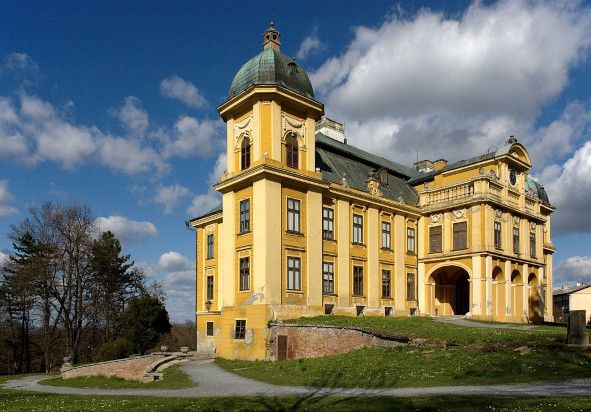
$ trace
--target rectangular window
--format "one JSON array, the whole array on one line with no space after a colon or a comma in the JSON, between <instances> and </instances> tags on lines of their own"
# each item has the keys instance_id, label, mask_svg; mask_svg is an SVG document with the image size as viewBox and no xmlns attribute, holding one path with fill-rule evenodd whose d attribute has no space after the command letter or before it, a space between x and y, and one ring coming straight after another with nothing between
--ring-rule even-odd
<instances>
[{"instance_id":1,"label":"rectangular window","mask_svg":"<svg viewBox=\"0 0 591 412\"><path fill-rule=\"evenodd\" d=\"M363 294L363 267L361 266L354 266L353 269L353 295L360 296L364 295Z\"/></svg>"},{"instance_id":2,"label":"rectangular window","mask_svg":"<svg viewBox=\"0 0 591 412\"><path fill-rule=\"evenodd\" d=\"M245 339L246 325L246 320L236 320L235 322L234 339Z\"/></svg>"},{"instance_id":3,"label":"rectangular window","mask_svg":"<svg viewBox=\"0 0 591 412\"><path fill-rule=\"evenodd\" d=\"M353 214L353 243L363 244L363 216L358 214Z\"/></svg>"},{"instance_id":4,"label":"rectangular window","mask_svg":"<svg viewBox=\"0 0 591 412\"><path fill-rule=\"evenodd\" d=\"M287 198L287 231L292 232L300 233L300 201L296 199Z\"/></svg>"},{"instance_id":5,"label":"rectangular window","mask_svg":"<svg viewBox=\"0 0 591 412\"><path fill-rule=\"evenodd\" d=\"M453 223L453 249L456 250L467 249L467 222L463 222Z\"/></svg>"},{"instance_id":6,"label":"rectangular window","mask_svg":"<svg viewBox=\"0 0 591 412\"><path fill-rule=\"evenodd\" d=\"M430 253L438 253L442 252L442 226L433 226L429 228L429 249Z\"/></svg>"},{"instance_id":7,"label":"rectangular window","mask_svg":"<svg viewBox=\"0 0 591 412\"><path fill-rule=\"evenodd\" d=\"M323 294L334 294L334 264L331 262L323 262Z\"/></svg>"},{"instance_id":8,"label":"rectangular window","mask_svg":"<svg viewBox=\"0 0 591 412\"><path fill-rule=\"evenodd\" d=\"M331 208L323 208L323 239L334 240L334 210Z\"/></svg>"},{"instance_id":9,"label":"rectangular window","mask_svg":"<svg viewBox=\"0 0 591 412\"><path fill-rule=\"evenodd\" d=\"M416 295L415 291L416 289L415 278L415 274L413 273L407 273L407 300L416 300Z\"/></svg>"},{"instance_id":10,"label":"rectangular window","mask_svg":"<svg viewBox=\"0 0 591 412\"><path fill-rule=\"evenodd\" d=\"M389 270L382 270L382 297L385 298L391 298L391 271Z\"/></svg>"},{"instance_id":11,"label":"rectangular window","mask_svg":"<svg viewBox=\"0 0 591 412\"><path fill-rule=\"evenodd\" d=\"M300 257L287 257L287 290L301 290L301 280Z\"/></svg>"},{"instance_id":12,"label":"rectangular window","mask_svg":"<svg viewBox=\"0 0 591 412\"><path fill-rule=\"evenodd\" d=\"M535 258L536 256L536 236L535 232L530 232L530 257Z\"/></svg>"},{"instance_id":13,"label":"rectangular window","mask_svg":"<svg viewBox=\"0 0 591 412\"><path fill-rule=\"evenodd\" d=\"M250 232L250 199L246 199L241 201L240 202L240 233Z\"/></svg>"},{"instance_id":14,"label":"rectangular window","mask_svg":"<svg viewBox=\"0 0 591 412\"><path fill-rule=\"evenodd\" d=\"M214 277L212 276L207 276L206 285L206 299L209 300L213 300L214 298Z\"/></svg>"},{"instance_id":15,"label":"rectangular window","mask_svg":"<svg viewBox=\"0 0 591 412\"><path fill-rule=\"evenodd\" d=\"M495 220L494 225L494 242L495 248L500 249L502 245L501 240L501 222Z\"/></svg>"},{"instance_id":16,"label":"rectangular window","mask_svg":"<svg viewBox=\"0 0 591 412\"><path fill-rule=\"evenodd\" d=\"M239 263L239 291L245 291L250 289L250 257L243 257L245 258L240 258Z\"/></svg>"},{"instance_id":17,"label":"rectangular window","mask_svg":"<svg viewBox=\"0 0 591 412\"><path fill-rule=\"evenodd\" d=\"M213 336L214 334L214 323L212 322L206 322L206 336Z\"/></svg>"},{"instance_id":18,"label":"rectangular window","mask_svg":"<svg viewBox=\"0 0 591 412\"><path fill-rule=\"evenodd\" d=\"M519 227L515 226L514 228L513 226L513 251L515 254L519 254L520 250L519 241L520 243L520 232Z\"/></svg>"},{"instance_id":19,"label":"rectangular window","mask_svg":"<svg viewBox=\"0 0 591 412\"><path fill-rule=\"evenodd\" d=\"M212 234L208 234L207 237L207 259L213 259L214 255L214 235Z\"/></svg>"},{"instance_id":20,"label":"rectangular window","mask_svg":"<svg viewBox=\"0 0 591 412\"><path fill-rule=\"evenodd\" d=\"M391 225L389 222L385 222L383 221L381 226L382 232L382 248L385 249L391 249Z\"/></svg>"},{"instance_id":21,"label":"rectangular window","mask_svg":"<svg viewBox=\"0 0 591 412\"><path fill-rule=\"evenodd\" d=\"M415 229L413 228L407 228L407 252L410 253L415 253Z\"/></svg>"}]
</instances>

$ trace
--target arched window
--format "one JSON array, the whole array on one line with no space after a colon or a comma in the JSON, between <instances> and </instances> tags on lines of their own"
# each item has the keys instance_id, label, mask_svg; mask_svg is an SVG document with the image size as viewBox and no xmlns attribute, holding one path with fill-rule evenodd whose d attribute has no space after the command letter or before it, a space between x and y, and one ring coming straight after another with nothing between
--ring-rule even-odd
<instances>
[{"instance_id":1,"label":"arched window","mask_svg":"<svg viewBox=\"0 0 591 412\"><path fill-rule=\"evenodd\" d=\"M241 169L243 170L249 168L251 163L251 147L250 140L248 136L244 136L241 147Z\"/></svg>"},{"instance_id":2,"label":"arched window","mask_svg":"<svg viewBox=\"0 0 591 412\"><path fill-rule=\"evenodd\" d=\"M290 133L286 139L286 163L288 167L294 168L298 169L298 143L296 135L294 133Z\"/></svg>"}]
</instances>

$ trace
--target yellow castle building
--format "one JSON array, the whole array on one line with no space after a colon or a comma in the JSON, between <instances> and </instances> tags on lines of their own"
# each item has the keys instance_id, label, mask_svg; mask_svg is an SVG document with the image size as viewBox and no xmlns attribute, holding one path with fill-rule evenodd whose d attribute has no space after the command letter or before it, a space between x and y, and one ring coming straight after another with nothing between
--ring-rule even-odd
<instances>
[{"instance_id":1,"label":"yellow castle building","mask_svg":"<svg viewBox=\"0 0 591 412\"><path fill-rule=\"evenodd\" d=\"M527 175L532 163L526 149L512 135L501 149L454 163L427 160L405 166L359 149L347 143L343 125L324 117L324 105L316 100L308 75L294 60L280 53L280 33L272 26L263 34L263 51L244 64L233 79L227 101L217 108L227 127L227 170L214 188L222 194L222 203L212 211L189 221L196 230L196 320L199 351L207 351L226 358L265 359L272 344L268 338L268 322L317 315L380 316L436 316L467 315L475 319L528 323L552 318L552 252L550 214L554 211L543 188Z\"/></svg>"}]
</instances>

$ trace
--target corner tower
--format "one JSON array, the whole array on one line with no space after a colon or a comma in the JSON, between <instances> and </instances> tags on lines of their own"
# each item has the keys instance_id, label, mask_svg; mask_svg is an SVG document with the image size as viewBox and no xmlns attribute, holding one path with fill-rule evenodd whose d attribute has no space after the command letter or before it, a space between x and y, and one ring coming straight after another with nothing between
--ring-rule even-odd
<instances>
[{"instance_id":1,"label":"corner tower","mask_svg":"<svg viewBox=\"0 0 591 412\"><path fill-rule=\"evenodd\" d=\"M227 101L218 107L218 112L227 125L227 170L215 188L223 194L222 219L219 230L217 295L213 302L220 313L220 337L216 340L217 354L229 358L265 358L267 321L281 316L286 301L303 308L309 305L322 308L322 295L320 289L309 285L321 284L322 251L310 244L311 222L320 222L322 212L322 174L316 171L315 158L315 124L324 114L324 106L315 100L313 89L308 76L295 60L281 53L280 33L272 24L263 35L263 50L240 68L232 81ZM296 285L288 284L285 263L289 256L290 262L296 261L301 274ZM245 325L244 340L234 338L236 325ZM297 213L298 223L287 223L292 212Z\"/></svg>"},{"instance_id":2,"label":"corner tower","mask_svg":"<svg viewBox=\"0 0 591 412\"><path fill-rule=\"evenodd\" d=\"M218 112L227 125L227 154L228 158L227 177L234 176L266 160L278 166L283 165L304 172L315 172L314 148L315 122L320 119L324 112L324 106L315 100L312 86L308 76L302 67L294 59L280 53L281 35L272 23L263 35L263 51L245 63L236 74L231 85L227 101L218 108ZM293 138L297 139L297 152L295 147Z\"/></svg>"}]
</instances>

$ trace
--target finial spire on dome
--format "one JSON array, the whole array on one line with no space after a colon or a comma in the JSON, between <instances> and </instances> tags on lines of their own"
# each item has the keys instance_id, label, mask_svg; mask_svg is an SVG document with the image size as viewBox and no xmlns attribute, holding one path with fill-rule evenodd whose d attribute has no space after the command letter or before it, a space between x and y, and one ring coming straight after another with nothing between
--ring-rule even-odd
<instances>
[{"instance_id":1,"label":"finial spire on dome","mask_svg":"<svg viewBox=\"0 0 591 412\"><path fill-rule=\"evenodd\" d=\"M280 34L278 30L274 26L273 17L270 22L270 26L263 35L263 49L272 48L278 51L280 50L280 44L281 46L280 38Z\"/></svg>"}]
</instances>

